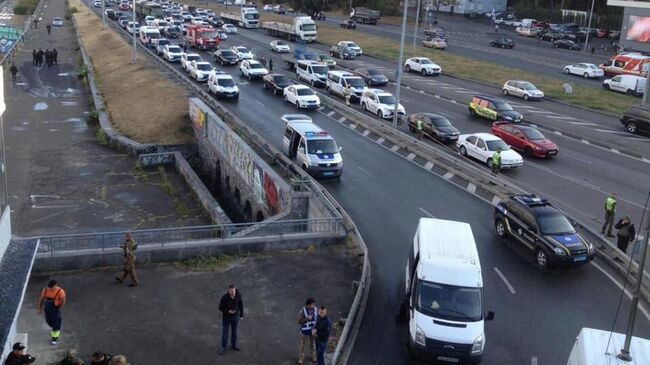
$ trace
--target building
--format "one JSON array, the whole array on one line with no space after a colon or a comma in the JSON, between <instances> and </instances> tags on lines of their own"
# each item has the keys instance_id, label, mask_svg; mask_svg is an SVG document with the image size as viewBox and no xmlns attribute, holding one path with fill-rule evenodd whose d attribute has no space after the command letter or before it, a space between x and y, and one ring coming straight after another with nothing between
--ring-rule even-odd
<instances>
[{"instance_id":1,"label":"building","mask_svg":"<svg viewBox=\"0 0 650 365\"><path fill-rule=\"evenodd\" d=\"M458 0L454 1L434 0L434 6L436 1L442 1L439 10L441 12L469 15L472 14L482 14L490 12L493 10L496 12L502 12L507 10L507 0Z\"/></svg>"},{"instance_id":2,"label":"building","mask_svg":"<svg viewBox=\"0 0 650 365\"><path fill-rule=\"evenodd\" d=\"M637 51L646 53L650 53L650 2L644 1L622 0L608 0L608 6L621 6L625 8L624 12L619 44L622 47L627 51Z\"/></svg>"}]
</instances>

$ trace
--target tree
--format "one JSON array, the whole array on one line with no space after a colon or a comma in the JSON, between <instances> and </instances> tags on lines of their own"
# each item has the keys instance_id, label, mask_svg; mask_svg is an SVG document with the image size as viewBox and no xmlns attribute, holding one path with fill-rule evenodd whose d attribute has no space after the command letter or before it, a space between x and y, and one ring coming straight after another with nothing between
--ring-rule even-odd
<instances>
[{"instance_id":1,"label":"tree","mask_svg":"<svg viewBox=\"0 0 650 365\"><path fill-rule=\"evenodd\" d=\"M456 0L433 0L433 5L435 9L433 24L437 24L437 18L440 6L452 6L457 4L459 2Z\"/></svg>"},{"instance_id":2,"label":"tree","mask_svg":"<svg viewBox=\"0 0 650 365\"><path fill-rule=\"evenodd\" d=\"M303 12L310 16L313 16L319 13L326 8L326 0L290 0L289 3L294 10L297 11Z\"/></svg>"}]
</instances>

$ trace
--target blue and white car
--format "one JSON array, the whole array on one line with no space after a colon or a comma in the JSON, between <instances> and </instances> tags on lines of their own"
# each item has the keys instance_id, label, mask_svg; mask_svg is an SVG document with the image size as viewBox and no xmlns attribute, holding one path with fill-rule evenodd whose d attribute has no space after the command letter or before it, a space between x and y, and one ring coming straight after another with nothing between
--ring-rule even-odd
<instances>
[{"instance_id":1,"label":"blue and white car","mask_svg":"<svg viewBox=\"0 0 650 365\"><path fill-rule=\"evenodd\" d=\"M180 62L182 54L183 55L184 54L182 50L179 46L173 45L166 45L163 51L163 58L170 62Z\"/></svg>"},{"instance_id":2,"label":"blue and white car","mask_svg":"<svg viewBox=\"0 0 650 365\"><path fill-rule=\"evenodd\" d=\"M283 136L283 151L307 172L312 175L318 177L338 178L342 175L343 169L343 161L340 153L341 149L336 143L332 136L310 120L286 121Z\"/></svg>"}]
</instances>

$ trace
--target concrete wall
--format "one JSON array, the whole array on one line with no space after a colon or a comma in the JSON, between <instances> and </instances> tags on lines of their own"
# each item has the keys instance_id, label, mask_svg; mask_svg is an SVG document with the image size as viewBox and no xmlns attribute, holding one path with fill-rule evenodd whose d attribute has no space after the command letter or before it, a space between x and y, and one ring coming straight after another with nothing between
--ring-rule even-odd
<instances>
[{"instance_id":1,"label":"concrete wall","mask_svg":"<svg viewBox=\"0 0 650 365\"><path fill-rule=\"evenodd\" d=\"M626 7L624 11L623 22L621 31L621 35L619 43L620 46L623 46L626 51L634 50L644 52L650 52L650 42L640 42L631 40L627 40L627 34L632 24L630 20L630 16L650 17L650 9L638 8L632 8Z\"/></svg>"},{"instance_id":2,"label":"concrete wall","mask_svg":"<svg viewBox=\"0 0 650 365\"><path fill-rule=\"evenodd\" d=\"M0 262L4 255L11 240L11 210L10 206L6 206L4 210L0 219Z\"/></svg>"},{"instance_id":3,"label":"concrete wall","mask_svg":"<svg viewBox=\"0 0 650 365\"><path fill-rule=\"evenodd\" d=\"M203 175L209 190L227 199L242 212L246 220L253 221L259 221L276 214L288 208L290 197L290 189L288 184L231 129L223 120L204 103L197 98L189 98L189 112L198 146L201 161L199 173Z\"/></svg>"}]
</instances>

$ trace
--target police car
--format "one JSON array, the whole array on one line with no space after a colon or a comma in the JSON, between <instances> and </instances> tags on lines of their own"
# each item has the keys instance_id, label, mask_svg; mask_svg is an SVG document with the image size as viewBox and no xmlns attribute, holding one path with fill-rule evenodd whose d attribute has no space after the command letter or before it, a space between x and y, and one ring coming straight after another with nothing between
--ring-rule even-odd
<instances>
[{"instance_id":1,"label":"police car","mask_svg":"<svg viewBox=\"0 0 650 365\"><path fill-rule=\"evenodd\" d=\"M494 220L496 234L501 238L512 237L516 240L535 253L535 261L540 267L545 268L556 265L575 265L587 263L593 259L595 251L593 245L585 240L581 235L577 233L573 225L566 216L545 199L534 195L514 195L508 200L500 203L495 207Z\"/></svg>"},{"instance_id":2,"label":"police car","mask_svg":"<svg viewBox=\"0 0 650 365\"><path fill-rule=\"evenodd\" d=\"M523 119L522 114L516 111L505 101L497 98L485 95L474 95L468 107L470 114L475 117L480 117L494 121L505 121L513 123L520 123Z\"/></svg>"},{"instance_id":3,"label":"police car","mask_svg":"<svg viewBox=\"0 0 650 365\"><path fill-rule=\"evenodd\" d=\"M333 137L323 130L308 117L300 114L292 114L281 117L285 123L285 130L283 136L283 149L285 153L311 175L317 177L327 177L338 178L342 175L343 169L343 161L340 152L341 148L338 147Z\"/></svg>"}]
</instances>

